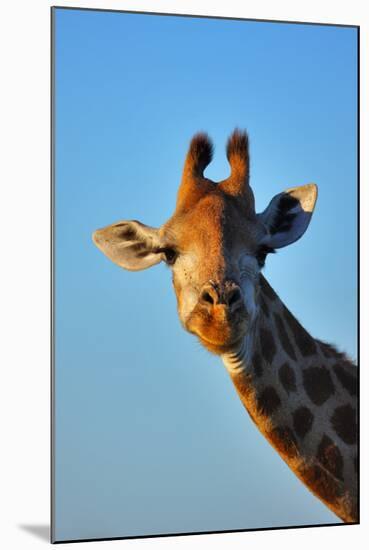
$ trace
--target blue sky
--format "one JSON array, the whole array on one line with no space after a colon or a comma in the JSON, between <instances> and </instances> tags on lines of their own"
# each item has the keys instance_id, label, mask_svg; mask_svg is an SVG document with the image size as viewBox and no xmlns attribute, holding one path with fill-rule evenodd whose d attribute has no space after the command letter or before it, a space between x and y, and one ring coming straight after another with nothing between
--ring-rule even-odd
<instances>
[{"instance_id":1,"label":"blue sky","mask_svg":"<svg viewBox=\"0 0 369 550\"><path fill-rule=\"evenodd\" d=\"M171 216L188 142L197 130L206 130L215 142L215 159L206 171L209 178L220 180L229 174L224 150L226 139L236 125L248 129L251 145L251 179L258 211L263 210L275 194L288 187L315 181L319 187L319 198L310 228L301 240L268 259L264 274L283 300L314 336L332 342L355 358L357 330L356 277L356 133L356 30L352 28L188 18L55 9L56 143L56 274L55 533L57 540L252 528L337 522L337 518L306 490L255 428L241 404L220 360L206 352L179 324L169 270L161 265L139 273L127 273L107 260L91 243L92 230L122 219L135 219L157 227Z\"/></svg>"}]
</instances>

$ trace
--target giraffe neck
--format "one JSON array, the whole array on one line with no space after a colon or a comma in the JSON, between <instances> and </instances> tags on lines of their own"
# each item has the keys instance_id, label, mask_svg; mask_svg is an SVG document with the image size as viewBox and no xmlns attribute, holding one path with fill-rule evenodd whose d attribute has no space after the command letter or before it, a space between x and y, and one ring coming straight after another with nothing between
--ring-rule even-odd
<instances>
[{"instance_id":1,"label":"giraffe neck","mask_svg":"<svg viewBox=\"0 0 369 550\"><path fill-rule=\"evenodd\" d=\"M258 303L258 313L240 347L233 353L225 354L222 358L241 400L250 416L261 432L305 485L344 521L355 522L357 518L356 461L356 368L344 354L339 353L332 347L312 337L288 310L262 275Z\"/></svg>"}]
</instances>

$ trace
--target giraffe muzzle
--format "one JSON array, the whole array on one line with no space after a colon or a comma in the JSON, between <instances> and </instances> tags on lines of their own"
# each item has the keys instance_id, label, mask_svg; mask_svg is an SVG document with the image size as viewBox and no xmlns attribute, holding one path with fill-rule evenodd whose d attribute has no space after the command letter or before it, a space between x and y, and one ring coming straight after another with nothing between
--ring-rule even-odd
<instances>
[{"instance_id":1,"label":"giraffe muzzle","mask_svg":"<svg viewBox=\"0 0 369 550\"><path fill-rule=\"evenodd\" d=\"M198 303L190 315L185 325L187 330L199 337L204 346L208 348L212 352L220 354L232 349L240 343L246 331L248 318L241 288L237 284L232 281L226 281L223 283L215 283L211 281L204 285L199 295Z\"/></svg>"},{"instance_id":2,"label":"giraffe muzzle","mask_svg":"<svg viewBox=\"0 0 369 550\"><path fill-rule=\"evenodd\" d=\"M220 284L209 282L203 287L199 297L199 304L210 311L220 306L224 306L224 309L230 314L245 307L240 287L235 283L231 281L226 281L226 283Z\"/></svg>"}]
</instances>

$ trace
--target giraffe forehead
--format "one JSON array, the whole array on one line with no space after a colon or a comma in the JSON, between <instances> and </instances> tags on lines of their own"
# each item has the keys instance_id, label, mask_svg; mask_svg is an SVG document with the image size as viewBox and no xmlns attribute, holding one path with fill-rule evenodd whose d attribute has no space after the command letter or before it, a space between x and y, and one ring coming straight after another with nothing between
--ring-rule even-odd
<instances>
[{"instance_id":1,"label":"giraffe forehead","mask_svg":"<svg viewBox=\"0 0 369 550\"><path fill-rule=\"evenodd\" d=\"M247 248L251 251L255 251L257 244L257 223L247 219L241 207L234 201L222 193L209 193L195 204L188 212L176 212L164 227L164 232L171 235L180 249L187 251L196 248L198 252L206 254L207 256L214 255L222 256L241 246Z\"/></svg>"}]
</instances>

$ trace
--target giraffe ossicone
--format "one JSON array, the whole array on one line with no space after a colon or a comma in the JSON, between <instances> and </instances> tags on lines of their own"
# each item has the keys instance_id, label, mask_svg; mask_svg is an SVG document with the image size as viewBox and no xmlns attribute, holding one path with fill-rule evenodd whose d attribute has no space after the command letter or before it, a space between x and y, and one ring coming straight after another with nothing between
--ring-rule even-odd
<instances>
[{"instance_id":1,"label":"giraffe ossicone","mask_svg":"<svg viewBox=\"0 0 369 550\"><path fill-rule=\"evenodd\" d=\"M241 400L255 424L300 480L344 522L358 522L357 466L357 368L348 358L333 347L312 337L286 307L261 273L267 255L298 240L305 232L311 220L317 197L317 188L314 183L291 188L275 196L263 212L256 213L253 193L249 183L249 144L246 132L236 129L228 140L226 153L231 169L229 177L217 184L204 176L204 170L211 161L213 152L212 140L204 133L196 134L191 142L186 158L174 214L159 228L153 228L136 221L120 221L94 232L93 239L98 248L117 265L132 271L148 268L162 261L167 263L172 271L179 316L184 328L195 335L208 350L221 356Z\"/></svg>"}]
</instances>

